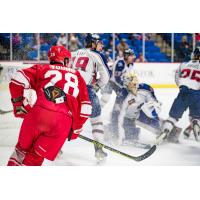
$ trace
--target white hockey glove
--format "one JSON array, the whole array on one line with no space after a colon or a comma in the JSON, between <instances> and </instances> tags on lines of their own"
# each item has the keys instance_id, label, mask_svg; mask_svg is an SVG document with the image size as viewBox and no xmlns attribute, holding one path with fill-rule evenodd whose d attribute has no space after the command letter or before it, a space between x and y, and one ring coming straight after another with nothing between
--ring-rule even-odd
<instances>
[{"instance_id":1,"label":"white hockey glove","mask_svg":"<svg viewBox=\"0 0 200 200\"><path fill-rule=\"evenodd\" d=\"M154 115L153 117L152 113L155 108L156 113L159 114L161 110L161 103L159 102L154 101L150 101L146 103L145 103L141 106L141 110L150 118L154 118Z\"/></svg>"}]
</instances>

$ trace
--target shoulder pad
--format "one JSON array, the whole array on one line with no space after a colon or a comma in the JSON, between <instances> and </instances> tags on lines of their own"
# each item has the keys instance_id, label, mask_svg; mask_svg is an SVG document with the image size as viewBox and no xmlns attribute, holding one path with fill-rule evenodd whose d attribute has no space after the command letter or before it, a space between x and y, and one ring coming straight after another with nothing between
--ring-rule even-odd
<instances>
[{"instance_id":1,"label":"shoulder pad","mask_svg":"<svg viewBox=\"0 0 200 200\"><path fill-rule=\"evenodd\" d=\"M140 83L142 84L139 84L139 88L138 89L146 90L152 92L154 92L154 89L149 85L144 83Z\"/></svg>"}]
</instances>

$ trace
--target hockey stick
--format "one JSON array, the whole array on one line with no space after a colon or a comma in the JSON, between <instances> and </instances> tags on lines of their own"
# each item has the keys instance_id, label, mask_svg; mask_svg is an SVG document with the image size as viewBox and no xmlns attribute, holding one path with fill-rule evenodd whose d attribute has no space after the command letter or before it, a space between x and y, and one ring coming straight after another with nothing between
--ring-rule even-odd
<instances>
[{"instance_id":1,"label":"hockey stick","mask_svg":"<svg viewBox=\"0 0 200 200\"><path fill-rule=\"evenodd\" d=\"M152 155L155 151L156 149L156 145L154 145L145 153L139 156L133 156L120 151L108 146L96 141L82 135L79 135L79 139L80 138L86 141L90 142L99 147L101 147L109 150L115 153L117 153L121 155L131 159L135 161L139 161L138 162L143 160L147 158Z\"/></svg>"},{"instance_id":2,"label":"hockey stick","mask_svg":"<svg viewBox=\"0 0 200 200\"><path fill-rule=\"evenodd\" d=\"M12 110L5 111L0 109L0 114L6 114L12 112L14 111Z\"/></svg>"}]
</instances>

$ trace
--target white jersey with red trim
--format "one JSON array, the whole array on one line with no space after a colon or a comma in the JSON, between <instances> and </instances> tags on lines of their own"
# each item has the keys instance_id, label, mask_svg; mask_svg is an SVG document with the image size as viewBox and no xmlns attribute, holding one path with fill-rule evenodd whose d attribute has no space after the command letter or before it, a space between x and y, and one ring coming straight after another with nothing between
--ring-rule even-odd
<instances>
[{"instance_id":1,"label":"white jersey with red trim","mask_svg":"<svg viewBox=\"0 0 200 200\"><path fill-rule=\"evenodd\" d=\"M109 80L110 76L109 68L108 68L106 59L105 58L101 53L97 51L84 48L82 49L75 51L77 52L72 52L73 62L72 68L77 69L81 74L85 81L87 85L94 85L96 84L101 88L105 86Z\"/></svg>"},{"instance_id":2,"label":"white jersey with red trim","mask_svg":"<svg viewBox=\"0 0 200 200\"><path fill-rule=\"evenodd\" d=\"M175 76L175 81L178 86L186 86L191 89L196 90L200 90L200 62L192 60L186 63L182 63L176 71Z\"/></svg>"}]
</instances>

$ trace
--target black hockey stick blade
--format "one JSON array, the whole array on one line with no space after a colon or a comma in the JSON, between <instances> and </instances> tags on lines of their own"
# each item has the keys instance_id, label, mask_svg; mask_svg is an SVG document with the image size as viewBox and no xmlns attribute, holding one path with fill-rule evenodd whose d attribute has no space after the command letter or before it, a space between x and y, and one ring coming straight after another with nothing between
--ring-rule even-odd
<instances>
[{"instance_id":1,"label":"black hockey stick blade","mask_svg":"<svg viewBox=\"0 0 200 200\"><path fill-rule=\"evenodd\" d=\"M0 109L0 114L6 114L12 112L14 111L12 110L5 111Z\"/></svg>"},{"instance_id":2,"label":"black hockey stick blade","mask_svg":"<svg viewBox=\"0 0 200 200\"><path fill-rule=\"evenodd\" d=\"M148 151L141 155L137 156L133 156L126 153L120 151L108 146L96 141L82 135L79 135L79 139L80 138L84 140L92 143L97 146L107 149L113 152L126 157L138 162L146 159L152 155L155 151L156 149L156 145L153 145Z\"/></svg>"},{"instance_id":3,"label":"black hockey stick blade","mask_svg":"<svg viewBox=\"0 0 200 200\"><path fill-rule=\"evenodd\" d=\"M140 161L144 160L152 155L155 151L157 147L155 146L157 145L153 145L147 152L139 156L135 157L134 161L135 160L136 161Z\"/></svg>"}]
</instances>

